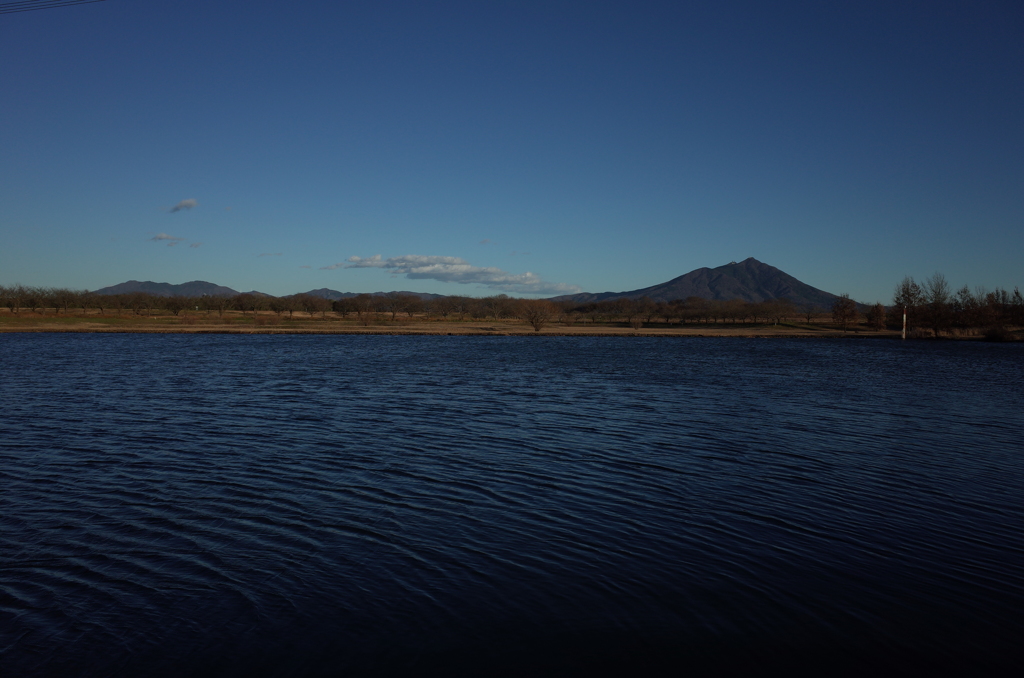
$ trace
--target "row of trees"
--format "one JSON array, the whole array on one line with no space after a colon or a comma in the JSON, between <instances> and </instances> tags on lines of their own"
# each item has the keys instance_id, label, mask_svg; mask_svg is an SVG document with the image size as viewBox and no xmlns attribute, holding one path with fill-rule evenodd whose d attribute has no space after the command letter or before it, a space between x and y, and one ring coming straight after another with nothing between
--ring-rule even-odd
<instances>
[{"instance_id":1,"label":"row of trees","mask_svg":"<svg viewBox=\"0 0 1024 678\"><path fill-rule=\"evenodd\" d=\"M279 297L244 293L234 296L164 297L143 293L104 295L61 288L14 286L0 287L0 302L12 313L65 313L94 309L100 313L146 315L161 312L177 315L195 313L223 315L226 311L239 311L246 315L271 312L288 317L353 317L368 324L380 318L428 317L446 321L520 319L539 328L551 322L576 323L624 322L636 328L654 323L675 324L702 323L780 323L789 318L809 323L830 317L817 307L798 307L784 299L753 303L740 300L715 301L696 297L659 303L648 299L618 299L584 303L519 299L503 295L475 298L454 295L427 299L407 294L359 295L332 301L307 294ZM1020 291L959 289L953 292L941 273L919 284L909 277L897 285L891 307L875 304L863 318L872 329L899 329L906 308L910 329L926 328L938 334L956 328L972 328L1015 325L1024 327L1024 303ZM831 320L845 329L862 321L857 304L843 294L831 308Z\"/></svg>"},{"instance_id":2,"label":"row of trees","mask_svg":"<svg viewBox=\"0 0 1024 678\"><path fill-rule=\"evenodd\" d=\"M1024 326L1024 299L1018 287L1011 292L1001 288L990 291L980 288L972 290L966 285L954 291L941 273L937 273L921 283L908 276L896 286L892 303L887 312L887 324L894 329L901 327L904 310L907 315L908 330L928 329L937 336L955 330L1016 326Z\"/></svg>"},{"instance_id":3,"label":"row of trees","mask_svg":"<svg viewBox=\"0 0 1024 678\"><path fill-rule=\"evenodd\" d=\"M333 301L307 294L279 297L245 293L234 296L166 297L142 293L103 295L62 288L45 288L17 286L0 287L1 302L13 314L24 312L66 314L80 309L83 313L92 308L102 314L150 315L156 312L168 312L174 315L193 313L222 314L226 311L240 311L244 314L270 312L290 316L326 317L329 312L344 318L352 316L359 318L430 316L443 320L490 319L527 319L526 315L569 324L577 322L626 322L635 326L654 323L780 322L785 318L801 316L809 322L819 315L820 309L799 309L785 299L751 304L740 300L718 301L695 297L667 302L655 302L649 299L621 299L584 303L520 299L503 295L475 298L454 295L427 299L408 294L358 295Z\"/></svg>"}]
</instances>

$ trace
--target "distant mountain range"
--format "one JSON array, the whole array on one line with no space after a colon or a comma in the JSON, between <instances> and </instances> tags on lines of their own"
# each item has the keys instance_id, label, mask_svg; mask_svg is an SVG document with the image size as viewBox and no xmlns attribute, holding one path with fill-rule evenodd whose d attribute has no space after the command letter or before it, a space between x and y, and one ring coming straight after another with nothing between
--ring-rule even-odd
<instances>
[{"instance_id":1,"label":"distant mountain range","mask_svg":"<svg viewBox=\"0 0 1024 678\"><path fill-rule=\"evenodd\" d=\"M195 297L208 296L235 296L241 293L231 288L204 281L195 281L179 284L162 283L150 281L131 280L126 282L95 290L94 294L105 295L143 293L164 297L181 296ZM319 288L301 294L333 300L358 296L358 293L342 292L326 288ZM402 291L397 293L419 297L425 300L445 296L437 294ZM246 293L262 296L273 296L254 290ZM375 292L370 295L384 295L386 292Z\"/></svg>"},{"instance_id":2,"label":"distant mountain range","mask_svg":"<svg viewBox=\"0 0 1024 678\"><path fill-rule=\"evenodd\" d=\"M749 302L758 302L786 298L799 307L831 308L837 296L806 284L774 267L763 263L752 257L738 263L734 262L715 268L700 268L664 283L636 290L620 292L584 293L554 297L554 301L572 301L582 303L623 298L636 299L647 297L655 301L668 301L693 297L715 300L739 299ZM142 292L159 296L234 296L240 294L237 290L203 281L193 281L181 284L158 283L150 281L142 282L133 280L94 291L98 294L120 294ZM302 294L333 300L354 297L357 293L320 288ZM398 294L414 295L427 300L446 295L403 291ZM253 290L250 294L269 296ZM383 295L385 292L375 292L371 295Z\"/></svg>"},{"instance_id":3,"label":"distant mountain range","mask_svg":"<svg viewBox=\"0 0 1024 678\"><path fill-rule=\"evenodd\" d=\"M126 282L96 290L93 293L103 295L128 294L140 292L162 297L181 296L197 297L204 296L237 296L239 292L230 288L203 281L193 281L181 284L157 283L159 282L130 280Z\"/></svg>"},{"instance_id":4,"label":"distant mountain range","mask_svg":"<svg viewBox=\"0 0 1024 678\"><path fill-rule=\"evenodd\" d=\"M636 299L647 297L655 301L668 301L693 297L714 300L740 299L749 302L759 302L786 298L799 307L830 308L838 296L806 284L778 269L751 257L739 263L734 262L715 268L700 268L666 282L646 288L623 292L585 293L555 297L555 301L568 300L582 303L622 298Z\"/></svg>"},{"instance_id":5,"label":"distant mountain range","mask_svg":"<svg viewBox=\"0 0 1024 678\"><path fill-rule=\"evenodd\" d=\"M311 290L302 294L317 297L321 297L332 301L340 299L358 296L361 293L343 292L326 288L318 288L320 289ZM392 293L419 297L420 299L425 300L433 299L447 295L406 291L399 291L395 292L378 292L368 293L372 296L380 296Z\"/></svg>"}]
</instances>

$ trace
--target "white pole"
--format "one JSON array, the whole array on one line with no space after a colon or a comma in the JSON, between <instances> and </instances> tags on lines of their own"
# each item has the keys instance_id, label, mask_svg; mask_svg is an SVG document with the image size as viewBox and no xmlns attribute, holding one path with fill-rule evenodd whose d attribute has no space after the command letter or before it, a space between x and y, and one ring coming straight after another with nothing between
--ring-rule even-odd
<instances>
[{"instance_id":1,"label":"white pole","mask_svg":"<svg viewBox=\"0 0 1024 678\"><path fill-rule=\"evenodd\" d=\"M905 340L906 336L907 320L907 309L905 306L903 314L903 323L901 339Z\"/></svg>"}]
</instances>

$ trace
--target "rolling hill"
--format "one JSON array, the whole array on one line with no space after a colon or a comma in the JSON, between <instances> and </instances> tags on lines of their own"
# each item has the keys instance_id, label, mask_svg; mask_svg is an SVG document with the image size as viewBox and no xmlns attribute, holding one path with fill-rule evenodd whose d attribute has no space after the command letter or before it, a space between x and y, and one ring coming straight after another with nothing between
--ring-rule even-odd
<instances>
[{"instance_id":1,"label":"rolling hill","mask_svg":"<svg viewBox=\"0 0 1024 678\"><path fill-rule=\"evenodd\" d=\"M140 292L162 297L181 296L197 297L204 296L234 296L239 294L237 290L203 281L193 281L180 284L161 283L149 281L130 280L126 282L96 290L92 293L102 295L125 294Z\"/></svg>"}]
</instances>

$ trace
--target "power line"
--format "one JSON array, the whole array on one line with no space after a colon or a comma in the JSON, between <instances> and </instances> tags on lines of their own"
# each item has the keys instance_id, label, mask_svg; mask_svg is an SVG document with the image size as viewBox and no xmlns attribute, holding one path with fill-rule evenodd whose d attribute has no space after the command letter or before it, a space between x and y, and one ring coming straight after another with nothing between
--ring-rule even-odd
<instances>
[{"instance_id":1,"label":"power line","mask_svg":"<svg viewBox=\"0 0 1024 678\"><path fill-rule=\"evenodd\" d=\"M51 8L82 4L88 4L105 1L103 0L22 0L15 2L6 2L0 3L0 14L4 14L39 10Z\"/></svg>"}]
</instances>

